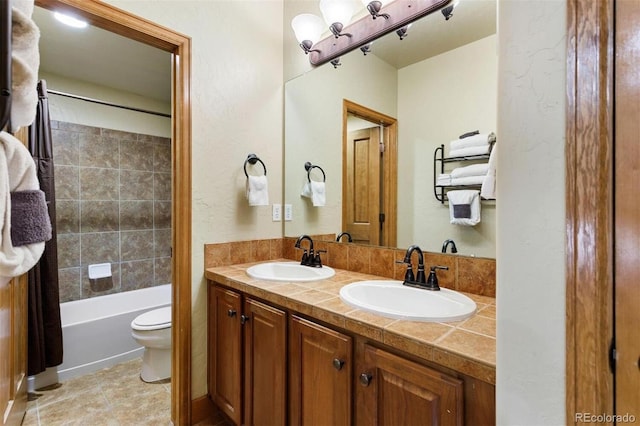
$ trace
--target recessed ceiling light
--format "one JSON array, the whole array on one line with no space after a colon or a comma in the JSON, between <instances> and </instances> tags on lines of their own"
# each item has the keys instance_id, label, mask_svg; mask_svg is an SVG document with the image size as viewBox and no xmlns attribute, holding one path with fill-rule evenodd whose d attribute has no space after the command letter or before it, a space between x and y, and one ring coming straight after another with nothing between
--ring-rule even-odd
<instances>
[{"instance_id":1,"label":"recessed ceiling light","mask_svg":"<svg viewBox=\"0 0 640 426\"><path fill-rule=\"evenodd\" d=\"M54 17L59 21L69 26L76 28L83 28L87 27L88 23L71 16L62 14L58 12L54 12Z\"/></svg>"}]
</instances>

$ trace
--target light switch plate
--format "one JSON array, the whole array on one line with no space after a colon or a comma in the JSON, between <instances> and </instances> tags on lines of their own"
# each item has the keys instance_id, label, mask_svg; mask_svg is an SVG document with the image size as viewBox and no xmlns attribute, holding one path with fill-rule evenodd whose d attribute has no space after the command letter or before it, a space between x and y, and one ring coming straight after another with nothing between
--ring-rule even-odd
<instances>
[{"instance_id":1,"label":"light switch plate","mask_svg":"<svg viewBox=\"0 0 640 426\"><path fill-rule=\"evenodd\" d=\"M292 205L290 204L285 204L284 207L284 220L287 221L291 221L293 216L292 207Z\"/></svg>"},{"instance_id":2,"label":"light switch plate","mask_svg":"<svg viewBox=\"0 0 640 426\"><path fill-rule=\"evenodd\" d=\"M280 204L273 204L272 207L272 221L276 222L282 220L282 205Z\"/></svg>"}]
</instances>

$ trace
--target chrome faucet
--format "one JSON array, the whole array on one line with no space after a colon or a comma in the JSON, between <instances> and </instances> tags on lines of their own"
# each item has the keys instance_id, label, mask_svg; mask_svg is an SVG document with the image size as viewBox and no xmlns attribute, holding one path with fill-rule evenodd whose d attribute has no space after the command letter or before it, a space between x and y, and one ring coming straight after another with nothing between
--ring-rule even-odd
<instances>
[{"instance_id":1,"label":"chrome faucet","mask_svg":"<svg viewBox=\"0 0 640 426\"><path fill-rule=\"evenodd\" d=\"M448 245L451 244L451 253L457 253L457 248L455 243L452 239L448 239L444 241L442 248L442 253L446 253L447 251Z\"/></svg>"},{"instance_id":2,"label":"chrome faucet","mask_svg":"<svg viewBox=\"0 0 640 426\"><path fill-rule=\"evenodd\" d=\"M317 267L319 268L322 267L322 263L320 253L327 251L325 250L319 250L316 252L314 252L314 243L311 237L307 235L301 235L297 240L294 247L300 249L301 247L301 243L304 239L309 241L309 249L304 249L300 264L304 266Z\"/></svg>"},{"instance_id":3,"label":"chrome faucet","mask_svg":"<svg viewBox=\"0 0 640 426\"><path fill-rule=\"evenodd\" d=\"M347 236L348 240L346 241L351 242L353 242L351 234L347 232L342 232L337 236L336 241L339 242L340 242L343 236Z\"/></svg>"}]
</instances>

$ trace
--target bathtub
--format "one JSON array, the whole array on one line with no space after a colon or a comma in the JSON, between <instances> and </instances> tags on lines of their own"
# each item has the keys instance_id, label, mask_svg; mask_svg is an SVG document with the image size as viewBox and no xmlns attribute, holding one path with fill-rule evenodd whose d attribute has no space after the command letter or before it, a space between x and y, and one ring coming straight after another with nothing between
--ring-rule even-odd
<instances>
[{"instance_id":1,"label":"bathtub","mask_svg":"<svg viewBox=\"0 0 640 426\"><path fill-rule=\"evenodd\" d=\"M171 284L63 303L60 305L63 337L63 363L28 379L29 391L97 371L110 366L142 356L143 347L137 344L131 336L131 321L143 312L171 304Z\"/></svg>"}]
</instances>

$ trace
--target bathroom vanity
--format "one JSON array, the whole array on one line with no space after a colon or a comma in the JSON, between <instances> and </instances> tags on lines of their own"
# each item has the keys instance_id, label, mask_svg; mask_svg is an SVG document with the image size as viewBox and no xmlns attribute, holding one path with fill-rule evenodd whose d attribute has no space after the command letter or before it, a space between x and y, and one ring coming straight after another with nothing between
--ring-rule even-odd
<instances>
[{"instance_id":1,"label":"bathroom vanity","mask_svg":"<svg viewBox=\"0 0 640 426\"><path fill-rule=\"evenodd\" d=\"M470 294L478 306L478 312L467 320L455 323L414 322L389 318L356 309L342 302L338 294L341 287L352 282L381 277L337 269L335 276L321 281L293 283L256 280L246 275L246 269L255 263L207 268L209 312L209 394L216 406L235 424L254 424L268 418L271 424L315 424L348 425L390 424L487 425L495 423L495 298Z\"/></svg>"}]
</instances>

